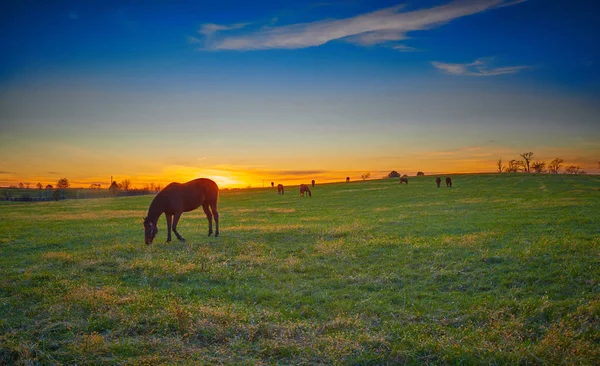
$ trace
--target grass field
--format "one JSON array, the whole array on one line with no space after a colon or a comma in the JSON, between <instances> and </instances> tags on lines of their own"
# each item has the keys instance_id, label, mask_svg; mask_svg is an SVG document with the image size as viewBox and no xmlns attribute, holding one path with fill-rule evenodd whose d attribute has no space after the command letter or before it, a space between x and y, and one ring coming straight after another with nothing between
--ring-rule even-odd
<instances>
[{"instance_id":1,"label":"grass field","mask_svg":"<svg viewBox=\"0 0 600 366\"><path fill-rule=\"evenodd\" d=\"M321 185L314 187L312 198L301 198L296 187L288 187L285 196L277 196L275 188L222 191L219 204L221 237L207 237L207 222L201 210L184 214L178 230L189 241L165 244L166 230L164 215L159 221L159 232L153 245L144 245L142 221L153 196L28 203L0 202L0 364L213 364L218 363L237 364L600 364L600 176L506 175L455 175L453 188L435 188L434 177L409 178L409 185L399 185L397 179Z\"/></svg>"}]
</instances>

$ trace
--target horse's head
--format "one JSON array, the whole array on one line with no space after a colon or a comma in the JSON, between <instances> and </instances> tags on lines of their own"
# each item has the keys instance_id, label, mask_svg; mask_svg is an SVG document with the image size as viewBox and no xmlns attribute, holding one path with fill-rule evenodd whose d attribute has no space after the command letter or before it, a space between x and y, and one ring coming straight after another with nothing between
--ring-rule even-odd
<instances>
[{"instance_id":1,"label":"horse's head","mask_svg":"<svg viewBox=\"0 0 600 366\"><path fill-rule=\"evenodd\" d=\"M152 244L153 240L158 232L158 227L157 229L156 223L151 222L147 217L144 218L145 238L145 242L147 245Z\"/></svg>"}]
</instances>

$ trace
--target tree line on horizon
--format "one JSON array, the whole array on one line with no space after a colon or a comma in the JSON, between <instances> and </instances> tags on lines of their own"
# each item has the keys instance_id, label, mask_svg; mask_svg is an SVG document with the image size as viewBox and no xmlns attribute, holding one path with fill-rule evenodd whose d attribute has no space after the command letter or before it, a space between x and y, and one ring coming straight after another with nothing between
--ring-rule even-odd
<instances>
[{"instance_id":1,"label":"tree line on horizon","mask_svg":"<svg viewBox=\"0 0 600 366\"><path fill-rule=\"evenodd\" d=\"M39 181L35 186L40 194L33 194L26 192L20 192L20 196L14 196L8 191L2 191L0 200L36 201L39 200L59 200L68 198L82 198L97 197L99 193L90 195L85 193L86 189L89 192L102 190L101 184L93 183L87 188L77 189L71 189L69 194L66 190L72 186L67 178L62 178L57 181L55 185L49 184L45 186ZM119 183L113 181L107 190L110 196L123 196L142 195L159 192L163 186L154 183L146 184L142 189L133 188L130 180L126 179ZM17 185L9 185L9 189L29 190L33 191L29 183L20 183Z\"/></svg>"},{"instance_id":2,"label":"tree line on horizon","mask_svg":"<svg viewBox=\"0 0 600 366\"><path fill-rule=\"evenodd\" d=\"M497 172L500 173L515 173L519 172L530 173L536 173L540 174L543 173L558 174L565 161L561 158L556 158L548 163L538 160L533 160L534 152L527 152L518 155L523 159L519 160L513 159L504 164L501 158L496 162ZM587 174L579 165L570 165L565 167L564 172L566 174ZM600 169L600 161L598 163Z\"/></svg>"}]
</instances>

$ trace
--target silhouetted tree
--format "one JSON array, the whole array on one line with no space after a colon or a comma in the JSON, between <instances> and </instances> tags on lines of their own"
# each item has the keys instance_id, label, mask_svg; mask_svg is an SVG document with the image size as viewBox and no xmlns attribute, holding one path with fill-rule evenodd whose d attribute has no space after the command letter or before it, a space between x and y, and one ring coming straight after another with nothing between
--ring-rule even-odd
<instances>
[{"instance_id":1,"label":"silhouetted tree","mask_svg":"<svg viewBox=\"0 0 600 366\"><path fill-rule=\"evenodd\" d=\"M560 158L556 158L548 164L548 171L553 174L557 174L564 161L564 160Z\"/></svg>"},{"instance_id":2,"label":"silhouetted tree","mask_svg":"<svg viewBox=\"0 0 600 366\"><path fill-rule=\"evenodd\" d=\"M422 172L417 172L417 176L423 176L426 175Z\"/></svg>"},{"instance_id":3,"label":"silhouetted tree","mask_svg":"<svg viewBox=\"0 0 600 366\"><path fill-rule=\"evenodd\" d=\"M400 173L398 173L398 172L394 170L388 174L388 178L398 178L400 177Z\"/></svg>"},{"instance_id":4,"label":"silhouetted tree","mask_svg":"<svg viewBox=\"0 0 600 366\"><path fill-rule=\"evenodd\" d=\"M39 181L36 186L39 190L42 190L43 188L43 186Z\"/></svg>"},{"instance_id":5,"label":"silhouetted tree","mask_svg":"<svg viewBox=\"0 0 600 366\"><path fill-rule=\"evenodd\" d=\"M371 174L369 173L365 173L361 175L361 178L364 180L368 179L369 177L370 179Z\"/></svg>"},{"instance_id":6,"label":"silhouetted tree","mask_svg":"<svg viewBox=\"0 0 600 366\"><path fill-rule=\"evenodd\" d=\"M565 174L574 174L576 175L581 174L585 174L585 171L579 166L573 165L569 165L565 170Z\"/></svg>"},{"instance_id":7,"label":"silhouetted tree","mask_svg":"<svg viewBox=\"0 0 600 366\"><path fill-rule=\"evenodd\" d=\"M19 188L24 189L25 187L24 183L19 183Z\"/></svg>"},{"instance_id":8,"label":"silhouetted tree","mask_svg":"<svg viewBox=\"0 0 600 366\"><path fill-rule=\"evenodd\" d=\"M90 189L101 189L101 184L95 183L94 183L90 185Z\"/></svg>"},{"instance_id":9,"label":"silhouetted tree","mask_svg":"<svg viewBox=\"0 0 600 366\"><path fill-rule=\"evenodd\" d=\"M502 173L503 172L502 159L500 159L497 161L497 165L498 173Z\"/></svg>"},{"instance_id":10,"label":"silhouetted tree","mask_svg":"<svg viewBox=\"0 0 600 366\"><path fill-rule=\"evenodd\" d=\"M315 186L315 180L312 180L311 182L313 189Z\"/></svg>"},{"instance_id":11,"label":"silhouetted tree","mask_svg":"<svg viewBox=\"0 0 600 366\"><path fill-rule=\"evenodd\" d=\"M47 184L45 188L46 190L50 190L54 188L53 187L51 184Z\"/></svg>"},{"instance_id":12,"label":"silhouetted tree","mask_svg":"<svg viewBox=\"0 0 600 366\"><path fill-rule=\"evenodd\" d=\"M533 152L527 152L519 155L524 159L524 163L523 167L525 172L530 172L530 162L533 155Z\"/></svg>"},{"instance_id":13,"label":"silhouetted tree","mask_svg":"<svg viewBox=\"0 0 600 366\"><path fill-rule=\"evenodd\" d=\"M122 181L120 185L120 188L126 191L128 191L131 185L131 183L129 179L126 179Z\"/></svg>"},{"instance_id":14,"label":"silhouetted tree","mask_svg":"<svg viewBox=\"0 0 600 366\"><path fill-rule=\"evenodd\" d=\"M56 188L59 189L64 189L69 187L70 185L70 184L67 178L63 178L59 179L56 185Z\"/></svg>"},{"instance_id":15,"label":"silhouetted tree","mask_svg":"<svg viewBox=\"0 0 600 366\"><path fill-rule=\"evenodd\" d=\"M274 182L271 182L271 186L274 187Z\"/></svg>"},{"instance_id":16,"label":"silhouetted tree","mask_svg":"<svg viewBox=\"0 0 600 366\"><path fill-rule=\"evenodd\" d=\"M350 177L346 177L346 182L348 183L350 181Z\"/></svg>"},{"instance_id":17,"label":"silhouetted tree","mask_svg":"<svg viewBox=\"0 0 600 366\"><path fill-rule=\"evenodd\" d=\"M513 159L509 161L507 166L505 169L505 171L510 173L514 173L518 172L521 168L522 166L522 162Z\"/></svg>"},{"instance_id":18,"label":"silhouetted tree","mask_svg":"<svg viewBox=\"0 0 600 366\"><path fill-rule=\"evenodd\" d=\"M531 168L537 173L541 173L545 171L546 163L544 162L538 161L536 161L531 164Z\"/></svg>"}]
</instances>

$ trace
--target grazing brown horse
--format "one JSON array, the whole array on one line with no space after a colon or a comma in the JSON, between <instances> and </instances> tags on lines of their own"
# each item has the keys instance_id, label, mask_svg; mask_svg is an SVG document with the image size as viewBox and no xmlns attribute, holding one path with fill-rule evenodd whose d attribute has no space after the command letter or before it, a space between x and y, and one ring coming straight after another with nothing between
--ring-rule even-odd
<instances>
[{"instance_id":1,"label":"grazing brown horse","mask_svg":"<svg viewBox=\"0 0 600 366\"><path fill-rule=\"evenodd\" d=\"M452 187L452 179L450 177L446 177L445 181L447 186L448 187Z\"/></svg>"},{"instance_id":2,"label":"grazing brown horse","mask_svg":"<svg viewBox=\"0 0 600 366\"><path fill-rule=\"evenodd\" d=\"M312 184L313 189L315 186L315 180L311 180L313 181L311 182Z\"/></svg>"},{"instance_id":3,"label":"grazing brown horse","mask_svg":"<svg viewBox=\"0 0 600 366\"><path fill-rule=\"evenodd\" d=\"M400 180L400 184L404 183L408 184L408 180L407 177L401 177Z\"/></svg>"},{"instance_id":4,"label":"grazing brown horse","mask_svg":"<svg viewBox=\"0 0 600 366\"><path fill-rule=\"evenodd\" d=\"M160 216L165 213L168 231L167 242L171 242L171 228L180 241L186 241L176 230L177 225L182 213L194 210L200 206L202 206L208 220L208 235L212 235L212 218L214 217L216 226L215 237L219 235L219 215L217 211L217 205L219 189L216 183L209 179L201 178L185 183L171 183L158 193L150 205L147 216L144 218L145 236L145 242L147 245L151 244L158 231L157 222Z\"/></svg>"},{"instance_id":5,"label":"grazing brown horse","mask_svg":"<svg viewBox=\"0 0 600 366\"><path fill-rule=\"evenodd\" d=\"M282 194L284 194L284 186L282 184L278 184L277 188L278 194L284 195Z\"/></svg>"},{"instance_id":6,"label":"grazing brown horse","mask_svg":"<svg viewBox=\"0 0 600 366\"><path fill-rule=\"evenodd\" d=\"M304 197L304 194L307 193L311 198L312 196L311 192L309 188L306 184L301 184L300 187L300 195Z\"/></svg>"},{"instance_id":7,"label":"grazing brown horse","mask_svg":"<svg viewBox=\"0 0 600 366\"><path fill-rule=\"evenodd\" d=\"M441 182L441 178L439 177L437 177L435 181L438 188L440 187Z\"/></svg>"}]
</instances>

